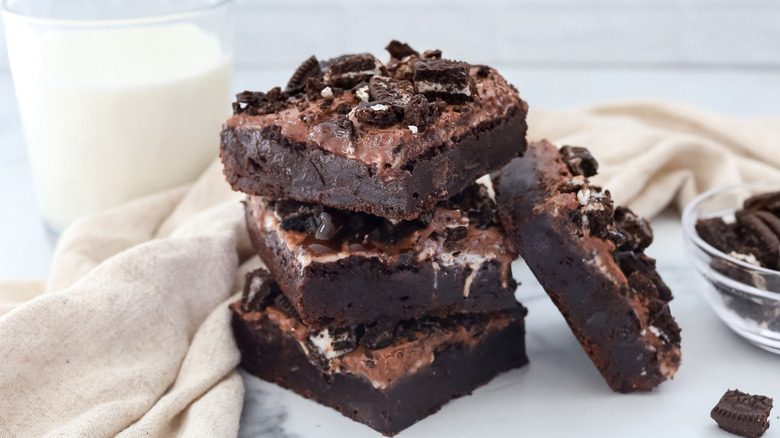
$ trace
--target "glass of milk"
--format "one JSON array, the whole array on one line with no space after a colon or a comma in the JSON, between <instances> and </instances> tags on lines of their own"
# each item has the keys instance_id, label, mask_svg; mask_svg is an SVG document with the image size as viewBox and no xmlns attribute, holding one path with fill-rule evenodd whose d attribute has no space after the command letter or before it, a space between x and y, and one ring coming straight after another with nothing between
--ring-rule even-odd
<instances>
[{"instance_id":1,"label":"glass of milk","mask_svg":"<svg viewBox=\"0 0 780 438\"><path fill-rule=\"evenodd\" d=\"M194 180L218 154L220 125L230 112L232 57L231 44L231 0L4 0L3 12L11 70L30 158L38 203L47 226L56 233L81 216L121 204L135 198Z\"/></svg>"}]
</instances>

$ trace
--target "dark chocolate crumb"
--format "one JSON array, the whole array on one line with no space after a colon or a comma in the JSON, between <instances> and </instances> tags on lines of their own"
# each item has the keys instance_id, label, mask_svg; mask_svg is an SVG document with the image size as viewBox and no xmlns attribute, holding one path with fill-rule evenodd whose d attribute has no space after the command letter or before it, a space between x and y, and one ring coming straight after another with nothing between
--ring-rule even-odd
<instances>
[{"instance_id":1,"label":"dark chocolate crumb","mask_svg":"<svg viewBox=\"0 0 780 438\"><path fill-rule=\"evenodd\" d=\"M413 49L406 43L402 43L396 40L392 40L385 48L390 54L392 58L401 59L407 56L416 55L420 55L417 51Z\"/></svg>"},{"instance_id":2,"label":"dark chocolate crumb","mask_svg":"<svg viewBox=\"0 0 780 438\"><path fill-rule=\"evenodd\" d=\"M403 120L403 124L407 126L412 125L420 129L424 128L428 122L428 119L431 113L429 102L422 94L415 94L409 101L406 107Z\"/></svg>"},{"instance_id":3,"label":"dark chocolate crumb","mask_svg":"<svg viewBox=\"0 0 780 438\"><path fill-rule=\"evenodd\" d=\"M371 360L372 359L367 359L365 362L365 364L367 367L372 369L375 368L376 364L375 361Z\"/></svg>"},{"instance_id":4,"label":"dark chocolate crumb","mask_svg":"<svg viewBox=\"0 0 780 438\"><path fill-rule=\"evenodd\" d=\"M642 252L653 242L653 233L649 222L645 218L639 217L626 207L620 206L615 209L614 217L617 229L625 238L623 242L617 248L622 251L629 251Z\"/></svg>"},{"instance_id":5,"label":"dark chocolate crumb","mask_svg":"<svg viewBox=\"0 0 780 438\"><path fill-rule=\"evenodd\" d=\"M307 78L307 81L304 90L309 100L314 100L322 98L321 92L326 86L324 82L319 78L313 77Z\"/></svg>"},{"instance_id":6,"label":"dark chocolate crumb","mask_svg":"<svg viewBox=\"0 0 780 438\"><path fill-rule=\"evenodd\" d=\"M262 311L271 303L276 295L280 292L270 273L266 270L262 268L246 273L245 280L240 307L243 312Z\"/></svg>"},{"instance_id":7,"label":"dark chocolate crumb","mask_svg":"<svg viewBox=\"0 0 780 438\"><path fill-rule=\"evenodd\" d=\"M344 115L348 114L351 110L351 106L345 102L341 102L335 109L336 113Z\"/></svg>"},{"instance_id":8,"label":"dark chocolate crumb","mask_svg":"<svg viewBox=\"0 0 780 438\"><path fill-rule=\"evenodd\" d=\"M490 67L484 65L480 65L477 71L477 77L481 78L485 78L489 76L491 69Z\"/></svg>"},{"instance_id":9,"label":"dark chocolate crumb","mask_svg":"<svg viewBox=\"0 0 780 438\"><path fill-rule=\"evenodd\" d=\"M574 176L581 175L587 177L591 177L597 174L598 167L598 163L586 148L573 146L564 146L559 150L564 161L571 172Z\"/></svg>"},{"instance_id":10,"label":"dark chocolate crumb","mask_svg":"<svg viewBox=\"0 0 780 438\"><path fill-rule=\"evenodd\" d=\"M397 116L392 107L391 103L387 101L373 101L360 103L355 110L355 117L359 122L380 127L386 127L391 126L397 123Z\"/></svg>"},{"instance_id":11,"label":"dark chocolate crumb","mask_svg":"<svg viewBox=\"0 0 780 438\"><path fill-rule=\"evenodd\" d=\"M296 70L288 82L284 92L291 93L296 93L304 90L309 78L320 76L322 73L319 62L314 55L305 60Z\"/></svg>"}]
</instances>

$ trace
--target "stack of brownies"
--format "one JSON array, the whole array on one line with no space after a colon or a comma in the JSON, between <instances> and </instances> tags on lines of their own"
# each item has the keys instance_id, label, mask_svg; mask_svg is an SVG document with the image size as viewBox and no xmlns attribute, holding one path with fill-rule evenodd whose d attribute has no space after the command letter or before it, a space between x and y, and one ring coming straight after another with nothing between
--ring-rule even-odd
<instances>
[{"instance_id":1,"label":"stack of brownies","mask_svg":"<svg viewBox=\"0 0 780 438\"><path fill-rule=\"evenodd\" d=\"M518 256L497 218L496 206L487 188L474 180L504 165L524 151L527 107L515 90L492 68L443 59L440 51L417 52L406 45L394 41L387 47L392 59L385 65L370 54L349 55L321 62L312 56L298 68L284 91L278 88L265 93L242 92L223 130L221 152L228 181L236 189L248 194L245 204L247 226L255 248L268 269L250 273L242 300L234 305L234 330L245 370L333 408L385 434L394 434L433 412L448 400L469 393L501 372L527 364L524 343L524 317L527 311L513 298L516 287L509 264Z\"/></svg>"},{"instance_id":2,"label":"stack of brownies","mask_svg":"<svg viewBox=\"0 0 780 438\"><path fill-rule=\"evenodd\" d=\"M432 413L450 399L469 393L501 372L526 364L524 318L527 310L515 301L511 262L522 254L613 391L648 390L674 375L680 362L679 330L667 307L672 294L655 271L655 262L642 253L653 239L649 224L623 207L614 207L608 192L588 183L598 166L585 148L557 147L545 142L525 144L527 106L513 87L492 68L443 59L440 50L420 53L394 40L387 48L391 56L387 65L368 54L349 55L324 61L311 57L296 70L285 90L240 93L221 135L221 153L226 177L234 189L246 193L246 222L253 244L267 268L248 274L242 299L232 305L235 336L245 370L333 408L390 436Z\"/></svg>"}]
</instances>

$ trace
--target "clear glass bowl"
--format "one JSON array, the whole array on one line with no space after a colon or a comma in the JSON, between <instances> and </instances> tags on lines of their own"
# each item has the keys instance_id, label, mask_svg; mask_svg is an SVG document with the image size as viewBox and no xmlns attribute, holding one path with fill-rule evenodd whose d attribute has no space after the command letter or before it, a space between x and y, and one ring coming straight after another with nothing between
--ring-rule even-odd
<instances>
[{"instance_id":1,"label":"clear glass bowl","mask_svg":"<svg viewBox=\"0 0 780 438\"><path fill-rule=\"evenodd\" d=\"M752 183L736 185L709 191L699 196L688 205L683 212L682 221L685 239L686 254L695 267L706 298L719 317L735 332L757 346L780 355L780 272L752 265L737 259L716 249L700 238L695 228L697 220L720 216L733 217L733 213L741 208L744 200L754 195L780 190L780 184Z\"/></svg>"}]
</instances>

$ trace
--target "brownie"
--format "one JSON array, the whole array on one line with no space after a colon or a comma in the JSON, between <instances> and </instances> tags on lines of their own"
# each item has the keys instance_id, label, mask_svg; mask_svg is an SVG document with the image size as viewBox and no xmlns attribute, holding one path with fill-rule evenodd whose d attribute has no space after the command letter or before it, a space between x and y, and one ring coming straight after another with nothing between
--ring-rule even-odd
<instances>
[{"instance_id":1,"label":"brownie","mask_svg":"<svg viewBox=\"0 0 780 438\"><path fill-rule=\"evenodd\" d=\"M524 157L516 159L492 176L500 220L533 273L561 312L577 338L610 387L617 392L648 390L674 375L680 364L680 331L667 306L673 295L655 270L655 261L642 252L652 241L652 232L648 222L623 207L614 208L608 192L590 184L587 178L596 173L597 161L583 148L565 147L560 150L548 142L542 141L530 145Z\"/></svg>"},{"instance_id":2,"label":"brownie","mask_svg":"<svg viewBox=\"0 0 780 438\"><path fill-rule=\"evenodd\" d=\"M773 400L769 397L744 393L738 390L730 390L725 393L717 404L712 410L710 415L717 423L720 428L734 434L750 438L761 437L770 425L768 418L773 405Z\"/></svg>"},{"instance_id":3,"label":"brownie","mask_svg":"<svg viewBox=\"0 0 780 438\"><path fill-rule=\"evenodd\" d=\"M288 200L279 200L250 196L245 203L247 226L254 246L305 323L311 327L344 326L380 321L394 321L419 317L428 313L479 312L498 310L514 306L516 283L512 277L511 262L518 257L497 218L494 202L483 185L474 184L449 200L440 202L434 210L412 221L393 222L377 216Z\"/></svg>"},{"instance_id":4,"label":"brownie","mask_svg":"<svg viewBox=\"0 0 780 438\"><path fill-rule=\"evenodd\" d=\"M478 314L458 314L442 318L432 317L402 322L390 327L388 340L380 344L363 341L369 337L370 328L359 326L338 330L309 328L291 313L275 303L282 296L275 286L262 287L263 281L257 281L254 290L232 305L233 315L232 324L236 341L241 354L241 366L250 373L335 409L351 419L363 423L388 436L395 434L433 413L449 400L468 394L500 373L527 364L524 341L524 318L526 311L520 304L503 311Z\"/></svg>"},{"instance_id":5,"label":"brownie","mask_svg":"<svg viewBox=\"0 0 780 438\"><path fill-rule=\"evenodd\" d=\"M525 150L527 106L512 86L493 69L441 58L439 50L420 53L398 42L387 48L394 56L386 66L369 54L348 55L322 62L310 57L296 71L284 91L277 87L267 92L244 92L237 95L233 115L225 122L221 135L221 153L225 176L234 189L250 194L272 198L286 198L372 214L396 220L411 220L433 208L436 203L458 193L481 176L502 166Z\"/></svg>"}]
</instances>

